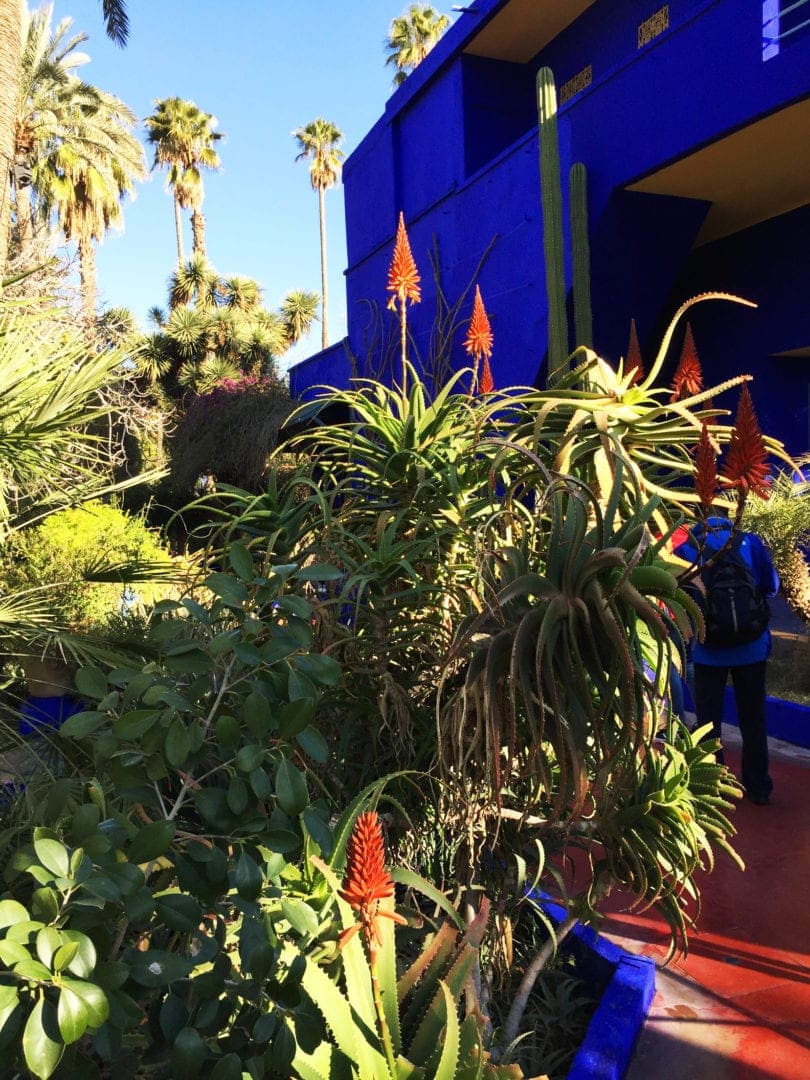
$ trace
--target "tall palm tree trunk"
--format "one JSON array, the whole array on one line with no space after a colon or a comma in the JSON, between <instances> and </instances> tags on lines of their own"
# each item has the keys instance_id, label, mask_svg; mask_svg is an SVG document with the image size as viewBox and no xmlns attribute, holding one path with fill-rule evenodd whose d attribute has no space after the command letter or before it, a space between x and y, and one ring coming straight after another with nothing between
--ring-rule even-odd
<instances>
[{"instance_id":1,"label":"tall palm tree trunk","mask_svg":"<svg viewBox=\"0 0 810 1080\"><path fill-rule=\"evenodd\" d=\"M21 38L22 0L0 0L0 278L3 273L7 260L10 225L10 172L13 162L14 134L20 82L22 42Z\"/></svg>"},{"instance_id":2,"label":"tall palm tree trunk","mask_svg":"<svg viewBox=\"0 0 810 1080\"><path fill-rule=\"evenodd\" d=\"M87 328L94 327L96 318L97 279L95 255L95 248L92 240L88 238L82 238L78 242L80 289L81 293L82 317Z\"/></svg>"},{"instance_id":3,"label":"tall palm tree trunk","mask_svg":"<svg viewBox=\"0 0 810 1080\"><path fill-rule=\"evenodd\" d=\"M205 220L202 210L196 209L192 211L191 221L192 223L192 229L193 255L206 259Z\"/></svg>"},{"instance_id":4,"label":"tall palm tree trunk","mask_svg":"<svg viewBox=\"0 0 810 1080\"><path fill-rule=\"evenodd\" d=\"M321 266L322 302L322 348L326 349L328 345L328 320L327 316L328 296L327 271L327 255L325 221L325 188L321 186L318 189L319 207L320 246Z\"/></svg>"},{"instance_id":5,"label":"tall palm tree trunk","mask_svg":"<svg viewBox=\"0 0 810 1080\"><path fill-rule=\"evenodd\" d=\"M20 260L23 266L27 264L34 237L32 210L31 189L30 184L22 184L15 182L14 189Z\"/></svg>"},{"instance_id":6,"label":"tall palm tree trunk","mask_svg":"<svg viewBox=\"0 0 810 1080\"><path fill-rule=\"evenodd\" d=\"M179 200L175 193L174 200L174 210L178 258L178 265L182 266L185 262L183 246L183 238L181 209Z\"/></svg>"}]
</instances>

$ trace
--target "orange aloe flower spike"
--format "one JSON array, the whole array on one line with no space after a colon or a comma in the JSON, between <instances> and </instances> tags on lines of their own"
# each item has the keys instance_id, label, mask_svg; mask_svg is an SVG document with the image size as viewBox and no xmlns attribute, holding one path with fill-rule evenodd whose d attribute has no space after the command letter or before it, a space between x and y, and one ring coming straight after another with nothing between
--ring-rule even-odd
<instances>
[{"instance_id":1,"label":"orange aloe flower spike","mask_svg":"<svg viewBox=\"0 0 810 1080\"><path fill-rule=\"evenodd\" d=\"M360 916L359 925L371 954L375 954L382 940L378 920L383 916L402 924L406 921L398 914L379 910L380 901L394 896L394 884L386 868L382 829L376 810L358 815L347 848L347 864L344 879L339 894ZM355 928L350 928L340 935L341 946L354 934Z\"/></svg>"},{"instance_id":2,"label":"orange aloe flower spike","mask_svg":"<svg viewBox=\"0 0 810 1080\"><path fill-rule=\"evenodd\" d=\"M673 402L697 393L703 388L702 370L690 324L687 324L679 362L673 379L671 399Z\"/></svg>"},{"instance_id":3,"label":"orange aloe flower spike","mask_svg":"<svg viewBox=\"0 0 810 1080\"><path fill-rule=\"evenodd\" d=\"M483 360L481 374L478 389L479 393L484 394L494 391L494 382L488 357L485 353Z\"/></svg>"},{"instance_id":4,"label":"orange aloe flower spike","mask_svg":"<svg viewBox=\"0 0 810 1080\"><path fill-rule=\"evenodd\" d=\"M398 298L404 306L406 300L416 303L421 301L420 276L411 249L404 221L404 214L400 211L392 261L389 269L387 290L393 294L388 305L392 309Z\"/></svg>"},{"instance_id":5,"label":"orange aloe flower spike","mask_svg":"<svg viewBox=\"0 0 810 1080\"><path fill-rule=\"evenodd\" d=\"M710 438L706 421L702 422L701 434L697 447L695 476L694 480L696 492L700 500L700 504L705 516L709 515L717 491L717 467L716 454Z\"/></svg>"},{"instance_id":6,"label":"orange aloe flower spike","mask_svg":"<svg viewBox=\"0 0 810 1080\"><path fill-rule=\"evenodd\" d=\"M752 492L762 498L767 498L769 494L769 469L767 461L768 453L759 427L749 389L745 384L741 392L736 415L734 428L721 472L722 478L729 486L737 488L744 494Z\"/></svg>"},{"instance_id":7,"label":"orange aloe flower spike","mask_svg":"<svg viewBox=\"0 0 810 1080\"><path fill-rule=\"evenodd\" d=\"M480 291L480 287L476 284L472 313L466 338L464 344L464 348L469 354L478 358L482 357L491 358L494 338L487 313L484 306Z\"/></svg>"},{"instance_id":8,"label":"orange aloe flower spike","mask_svg":"<svg viewBox=\"0 0 810 1080\"><path fill-rule=\"evenodd\" d=\"M635 319L631 319L629 339L625 364L624 371L632 374L630 385L634 385L642 380L645 373L643 363L636 327Z\"/></svg>"}]
</instances>

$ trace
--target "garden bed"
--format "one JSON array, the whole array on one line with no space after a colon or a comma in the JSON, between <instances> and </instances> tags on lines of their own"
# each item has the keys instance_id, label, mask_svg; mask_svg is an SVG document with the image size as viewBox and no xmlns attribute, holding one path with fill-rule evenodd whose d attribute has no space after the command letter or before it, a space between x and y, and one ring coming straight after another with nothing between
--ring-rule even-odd
<instances>
[{"instance_id":1,"label":"garden bed","mask_svg":"<svg viewBox=\"0 0 810 1080\"><path fill-rule=\"evenodd\" d=\"M628 1068L637 1040L650 1009L655 991L655 966L652 959L627 953L598 935L589 927L577 925L566 940L565 949L575 960L577 976L586 980L599 1000L584 1039L567 1074L567 1080L621 1080ZM543 909L557 922L565 917L564 909L544 900Z\"/></svg>"},{"instance_id":2,"label":"garden bed","mask_svg":"<svg viewBox=\"0 0 810 1080\"><path fill-rule=\"evenodd\" d=\"M806 748L810 748L810 706L768 695L766 699L767 719L767 728L769 736ZM729 686L725 691L723 721L738 727L733 687Z\"/></svg>"}]
</instances>

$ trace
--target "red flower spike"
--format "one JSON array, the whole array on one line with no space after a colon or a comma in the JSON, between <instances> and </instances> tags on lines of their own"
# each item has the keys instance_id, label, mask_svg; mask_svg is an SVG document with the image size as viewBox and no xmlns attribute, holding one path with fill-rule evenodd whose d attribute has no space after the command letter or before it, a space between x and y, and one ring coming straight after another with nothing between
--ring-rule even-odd
<instances>
[{"instance_id":1,"label":"red flower spike","mask_svg":"<svg viewBox=\"0 0 810 1080\"><path fill-rule=\"evenodd\" d=\"M420 276L411 249L404 221L404 214L400 212L392 261L389 269L387 291L393 293L388 306L392 309L397 298L404 304L406 300L416 303L421 301Z\"/></svg>"},{"instance_id":2,"label":"red flower spike","mask_svg":"<svg viewBox=\"0 0 810 1080\"><path fill-rule=\"evenodd\" d=\"M359 927L362 931L372 957L382 942L379 923L382 916L404 925L406 920L396 913L378 910L380 901L394 896L394 884L386 868L382 831L378 815L374 810L358 815L348 844L346 873L339 894L360 916L360 923L341 932L339 942L342 948Z\"/></svg>"},{"instance_id":3,"label":"red flower spike","mask_svg":"<svg viewBox=\"0 0 810 1080\"><path fill-rule=\"evenodd\" d=\"M629 340L625 365L625 373L632 373L630 385L638 383L644 376L645 372L636 328L635 319L631 319Z\"/></svg>"},{"instance_id":4,"label":"red flower spike","mask_svg":"<svg viewBox=\"0 0 810 1080\"><path fill-rule=\"evenodd\" d=\"M769 468L767 462L768 453L759 427L749 389L744 385L740 395L734 428L721 472L724 482L745 494L752 492L762 498L767 498L769 494Z\"/></svg>"},{"instance_id":5,"label":"red flower spike","mask_svg":"<svg viewBox=\"0 0 810 1080\"><path fill-rule=\"evenodd\" d=\"M478 358L483 357L488 358L492 356L493 337L488 316L486 312L478 285L476 285L473 307L467 335L463 346L469 354Z\"/></svg>"},{"instance_id":6,"label":"red flower spike","mask_svg":"<svg viewBox=\"0 0 810 1080\"><path fill-rule=\"evenodd\" d=\"M494 389L494 382L489 362L489 357L485 353L483 361L478 387L478 392L481 394L491 393Z\"/></svg>"},{"instance_id":7,"label":"red flower spike","mask_svg":"<svg viewBox=\"0 0 810 1080\"><path fill-rule=\"evenodd\" d=\"M671 401L676 401L697 393L703 388L703 382L702 371L690 324L687 323L680 359L673 380Z\"/></svg>"},{"instance_id":8,"label":"red flower spike","mask_svg":"<svg viewBox=\"0 0 810 1080\"><path fill-rule=\"evenodd\" d=\"M708 517L717 489L717 466L716 455L710 437L705 419L702 423L701 435L697 447L695 476L694 483L704 514Z\"/></svg>"}]
</instances>

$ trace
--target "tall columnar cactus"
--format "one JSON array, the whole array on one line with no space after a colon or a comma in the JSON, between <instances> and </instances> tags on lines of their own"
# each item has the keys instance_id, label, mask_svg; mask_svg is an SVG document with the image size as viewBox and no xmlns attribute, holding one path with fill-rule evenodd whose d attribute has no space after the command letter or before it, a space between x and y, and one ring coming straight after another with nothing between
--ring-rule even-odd
<instances>
[{"instance_id":1,"label":"tall columnar cactus","mask_svg":"<svg viewBox=\"0 0 810 1080\"><path fill-rule=\"evenodd\" d=\"M573 265L573 285L575 346L586 346L593 349L593 327L590 282L590 254L588 230L587 187L587 170L583 163L573 163L570 173L570 211Z\"/></svg>"},{"instance_id":2,"label":"tall columnar cactus","mask_svg":"<svg viewBox=\"0 0 810 1080\"><path fill-rule=\"evenodd\" d=\"M543 67L538 71L536 84L539 128L539 152L543 233L548 311L548 385L553 386L567 368L568 350L568 324L565 287L562 200L557 122L557 104L555 87L551 69Z\"/></svg>"}]
</instances>

